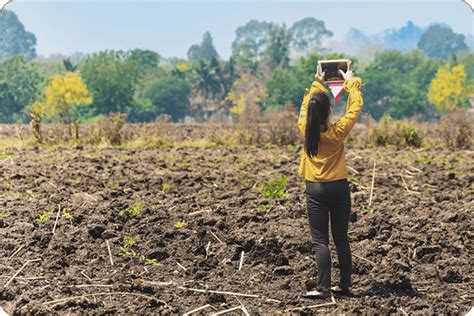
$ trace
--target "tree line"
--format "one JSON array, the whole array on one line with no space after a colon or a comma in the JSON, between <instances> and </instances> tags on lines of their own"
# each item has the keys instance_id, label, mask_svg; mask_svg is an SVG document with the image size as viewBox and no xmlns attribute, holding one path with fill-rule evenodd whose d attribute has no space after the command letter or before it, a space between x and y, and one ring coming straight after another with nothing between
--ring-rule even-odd
<instances>
[{"instance_id":1,"label":"tree line","mask_svg":"<svg viewBox=\"0 0 474 316\"><path fill-rule=\"evenodd\" d=\"M6 10L0 22L0 123L24 123L37 120L60 120L70 125L93 121L112 113L126 113L130 122L149 122L164 114L170 115L173 121L230 120L252 107L262 110L280 109L287 104L299 108L305 88L311 85L318 59L351 58L356 73L364 79L363 93L365 102L364 111L378 119L385 115L397 118L417 116L424 119L436 118L448 109L469 106L469 98L474 77L474 56L465 45L463 35L454 33L451 29L437 25L428 28L421 37L416 50L404 53L395 50L379 51L371 62L359 65L357 58L328 50L320 43L333 35L323 21L310 17L300 20L289 27L274 23L252 20L237 29L230 58L226 60L219 56L210 33L205 33L201 42L190 47L186 59L164 58L154 51L138 49L123 51L106 50L81 57L46 61L37 59L35 49L36 39L32 33L26 31L13 12ZM7 25L14 35L3 31Z\"/></svg>"}]
</instances>

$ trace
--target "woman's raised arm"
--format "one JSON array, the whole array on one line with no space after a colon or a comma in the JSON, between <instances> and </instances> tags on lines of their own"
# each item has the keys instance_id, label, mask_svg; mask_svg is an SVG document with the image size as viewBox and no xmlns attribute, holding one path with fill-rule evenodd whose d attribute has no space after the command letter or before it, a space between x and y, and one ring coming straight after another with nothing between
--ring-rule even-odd
<instances>
[{"instance_id":1,"label":"woman's raised arm","mask_svg":"<svg viewBox=\"0 0 474 316\"><path fill-rule=\"evenodd\" d=\"M305 131L306 127L307 115L309 101L313 95L319 92L327 93L327 91L322 84L324 81L324 74L321 70L320 66L318 64L317 71L315 78L316 78L309 89L305 89L305 92L301 106L300 113L298 120L298 126L301 133L305 138Z\"/></svg>"},{"instance_id":2,"label":"woman's raised arm","mask_svg":"<svg viewBox=\"0 0 474 316\"><path fill-rule=\"evenodd\" d=\"M358 77L354 77L352 71L349 76L343 78L346 79L343 85L344 89L348 92L349 96L345 115L337 121L336 126L336 134L339 140L344 140L352 129L361 113L363 104L362 92L360 91L360 87L362 83L362 79ZM349 75L347 73L343 75Z\"/></svg>"}]
</instances>

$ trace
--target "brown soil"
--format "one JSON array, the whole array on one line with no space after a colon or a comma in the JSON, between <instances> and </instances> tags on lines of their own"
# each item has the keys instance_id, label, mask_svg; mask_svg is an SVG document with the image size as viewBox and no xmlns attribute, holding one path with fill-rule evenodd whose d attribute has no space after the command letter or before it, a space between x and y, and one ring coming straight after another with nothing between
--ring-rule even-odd
<instances>
[{"instance_id":1,"label":"brown soil","mask_svg":"<svg viewBox=\"0 0 474 316\"><path fill-rule=\"evenodd\" d=\"M251 314L281 312L287 309L326 302L302 300L298 295L305 290L305 281L315 276L316 271L307 224L303 181L296 175L300 148L183 148L148 150L113 149L93 150L33 150L15 151L12 157L2 158L0 189L0 306L12 314L91 313L182 313L207 304L213 305L206 312L244 305ZM348 164L360 173L350 175L353 201L353 213L350 234L354 266L353 282L355 298L336 298L337 305L302 311L322 313L375 313L459 313L468 311L472 305L473 271L472 227L473 173L472 152L398 151L385 149L376 151L348 151ZM255 184L280 177L283 173L288 177L285 199L265 199ZM371 156L377 160L373 204L368 206L372 169ZM136 236L136 242L128 248L129 256L119 256L123 236ZM144 208L138 216L119 215L120 211L131 207L141 202ZM52 234L58 205L72 218L59 217L56 232ZM227 291L258 295L254 297L236 297L211 291ZM3 286L27 260L40 259L29 263L8 286ZM49 209L52 215L42 223L37 222L38 214ZM333 283L337 280L337 260L333 251ZM193 292L179 287L211 290L206 293ZM110 263L106 240L110 243L114 264ZM142 256L160 262L154 265L143 260ZM243 266L239 272L239 263L242 250L244 254ZM187 223L183 229L174 227L180 221ZM408 192L401 179L402 174L409 189L418 193ZM61 302L47 303L62 298L72 298Z\"/></svg>"}]
</instances>

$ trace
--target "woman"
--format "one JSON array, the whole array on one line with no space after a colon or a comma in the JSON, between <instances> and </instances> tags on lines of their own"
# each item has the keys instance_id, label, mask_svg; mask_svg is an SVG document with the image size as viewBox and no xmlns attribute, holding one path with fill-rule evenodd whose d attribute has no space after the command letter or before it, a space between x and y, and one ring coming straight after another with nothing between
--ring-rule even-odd
<instances>
[{"instance_id":1,"label":"woman","mask_svg":"<svg viewBox=\"0 0 474 316\"><path fill-rule=\"evenodd\" d=\"M363 103L361 90L361 79L355 76L350 69L345 73L340 71L345 81L342 87L348 92L349 96L345 115L336 122L331 124L329 120L332 108L326 89L321 85L324 81L324 75L318 65L316 79L305 93L298 122L298 126L304 138L304 147L298 173L306 179L307 210L313 249L315 253L318 270L318 289L305 293L302 297L319 298L326 298L331 296L331 292L342 295L350 295L352 262L348 236L348 226L351 207L351 200L348 182L343 142L353 127L361 112ZM331 289L331 259L328 247L328 227L330 217L332 235L337 251L340 270L340 285Z\"/></svg>"}]
</instances>

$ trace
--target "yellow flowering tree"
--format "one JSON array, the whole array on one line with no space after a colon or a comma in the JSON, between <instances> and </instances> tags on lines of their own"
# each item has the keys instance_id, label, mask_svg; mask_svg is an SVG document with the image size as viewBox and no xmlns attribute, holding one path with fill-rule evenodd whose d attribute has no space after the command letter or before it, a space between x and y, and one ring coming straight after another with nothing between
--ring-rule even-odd
<instances>
[{"instance_id":1,"label":"yellow flowering tree","mask_svg":"<svg viewBox=\"0 0 474 316\"><path fill-rule=\"evenodd\" d=\"M64 118L69 128L69 135L72 136L72 131L73 115L74 117L77 105L87 105L92 103L92 99L86 86L79 75L75 73L70 72L64 75L54 75L49 84L45 87L44 94L44 110L46 115L50 117L60 116ZM76 138L77 136L77 130L78 118L76 118Z\"/></svg>"},{"instance_id":2,"label":"yellow flowering tree","mask_svg":"<svg viewBox=\"0 0 474 316\"><path fill-rule=\"evenodd\" d=\"M466 75L463 65L457 65L452 67L448 64L439 68L434 79L432 81L429 88L428 95L429 101L433 103L438 112L442 113L462 106L467 102L469 93L469 87L466 79Z\"/></svg>"},{"instance_id":3,"label":"yellow flowering tree","mask_svg":"<svg viewBox=\"0 0 474 316\"><path fill-rule=\"evenodd\" d=\"M229 112L239 117L243 115L247 111L252 112L252 109L257 108L263 97L266 93L265 87L263 85L262 81L252 75L247 73L248 74L243 74L241 78L233 83L231 91L228 94L225 99L230 106Z\"/></svg>"}]
</instances>

